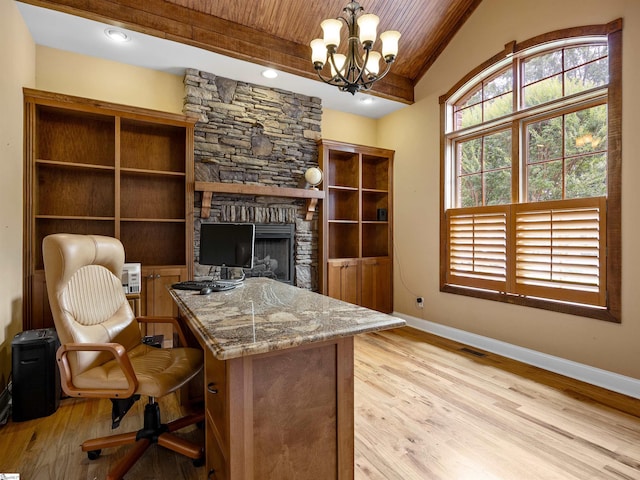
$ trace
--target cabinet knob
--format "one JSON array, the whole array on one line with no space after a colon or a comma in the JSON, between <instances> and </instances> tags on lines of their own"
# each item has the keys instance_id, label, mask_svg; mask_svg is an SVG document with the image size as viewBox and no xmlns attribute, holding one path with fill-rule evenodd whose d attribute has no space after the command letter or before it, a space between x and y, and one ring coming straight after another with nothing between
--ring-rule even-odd
<instances>
[{"instance_id":1,"label":"cabinet knob","mask_svg":"<svg viewBox=\"0 0 640 480\"><path fill-rule=\"evenodd\" d=\"M155 277L157 279L161 278L161 275L160 274L156 274Z\"/></svg>"},{"instance_id":2,"label":"cabinet knob","mask_svg":"<svg viewBox=\"0 0 640 480\"><path fill-rule=\"evenodd\" d=\"M208 473L207 478L210 480L215 480L216 478L215 473L215 469L211 469Z\"/></svg>"},{"instance_id":3,"label":"cabinet knob","mask_svg":"<svg viewBox=\"0 0 640 480\"><path fill-rule=\"evenodd\" d=\"M212 382L207 385L207 391L212 394L218 394L218 389L212 388L216 385L214 384L216 383Z\"/></svg>"}]
</instances>

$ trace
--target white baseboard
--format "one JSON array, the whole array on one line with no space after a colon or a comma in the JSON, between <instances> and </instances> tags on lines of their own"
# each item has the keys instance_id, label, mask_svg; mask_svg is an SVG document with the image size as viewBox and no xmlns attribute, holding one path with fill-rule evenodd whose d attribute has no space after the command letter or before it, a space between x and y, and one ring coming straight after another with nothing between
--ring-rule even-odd
<instances>
[{"instance_id":1,"label":"white baseboard","mask_svg":"<svg viewBox=\"0 0 640 480\"><path fill-rule=\"evenodd\" d=\"M394 312L394 315L405 320L409 326L442 337L484 350L581 381L636 398L640 399L640 380L593 367L508 343L425 320L400 313Z\"/></svg>"}]
</instances>

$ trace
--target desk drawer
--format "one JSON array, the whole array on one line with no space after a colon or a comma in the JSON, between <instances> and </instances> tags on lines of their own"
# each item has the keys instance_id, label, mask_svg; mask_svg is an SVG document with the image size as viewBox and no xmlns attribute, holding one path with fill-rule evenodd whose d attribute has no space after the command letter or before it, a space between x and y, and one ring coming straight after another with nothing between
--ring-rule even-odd
<instances>
[{"instance_id":1,"label":"desk drawer","mask_svg":"<svg viewBox=\"0 0 640 480\"><path fill-rule=\"evenodd\" d=\"M217 440L223 445L228 445L227 418L227 408L226 401L227 397L226 366L226 362L215 359L212 354L207 353L205 360L205 403L207 415L213 422L220 438Z\"/></svg>"},{"instance_id":2,"label":"desk drawer","mask_svg":"<svg viewBox=\"0 0 640 480\"><path fill-rule=\"evenodd\" d=\"M207 480L227 480L228 476L225 458L216 439L210 424L207 424L206 429L206 460ZM207 422L210 420L207 417Z\"/></svg>"}]
</instances>

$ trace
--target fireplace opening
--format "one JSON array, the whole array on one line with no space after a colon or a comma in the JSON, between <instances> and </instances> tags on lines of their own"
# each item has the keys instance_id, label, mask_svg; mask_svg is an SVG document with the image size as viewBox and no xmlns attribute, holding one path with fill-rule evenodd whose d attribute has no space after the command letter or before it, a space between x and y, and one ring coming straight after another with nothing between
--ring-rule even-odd
<instances>
[{"instance_id":1,"label":"fireplace opening","mask_svg":"<svg viewBox=\"0 0 640 480\"><path fill-rule=\"evenodd\" d=\"M253 267L252 269L244 269L245 277L264 277L271 278L284 283L294 284L294 224L255 224L255 237Z\"/></svg>"}]
</instances>

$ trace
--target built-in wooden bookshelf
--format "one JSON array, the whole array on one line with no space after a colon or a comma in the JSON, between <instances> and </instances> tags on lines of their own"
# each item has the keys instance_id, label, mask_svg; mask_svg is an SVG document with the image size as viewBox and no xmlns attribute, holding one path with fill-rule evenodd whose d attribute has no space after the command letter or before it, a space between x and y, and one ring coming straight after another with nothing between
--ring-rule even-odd
<instances>
[{"instance_id":1,"label":"built-in wooden bookshelf","mask_svg":"<svg viewBox=\"0 0 640 480\"><path fill-rule=\"evenodd\" d=\"M167 275L171 282L191 277L193 234L193 132L195 118L24 88L25 114L24 309L24 329L42 328L53 325L46 292L41 245L44 236L58 232L107 235L119 238L124 245L127 262L141 263L143 280L142 313L153 315L171 314L172 302L162 302L163 295L170 299L164 288L154 288L154 283L162 282Z\"/></svg>"},{"instance_id":2,"label":"built-in wooden bookshelf","mask_svg":"<svg viewBox=\"0 0 640 480\"><path fill-rule=\"evenodd\" d=\"M322 291L328 295L354 303L385 312L391 312L393 308L393 278L392 274L393 238L392 177L394 152L390 150L331 141L322 139L319 144L319 162L324 174L323 187L325 198L321 210L322 265L320 270Z\"/></svg>"}]
</instances>

